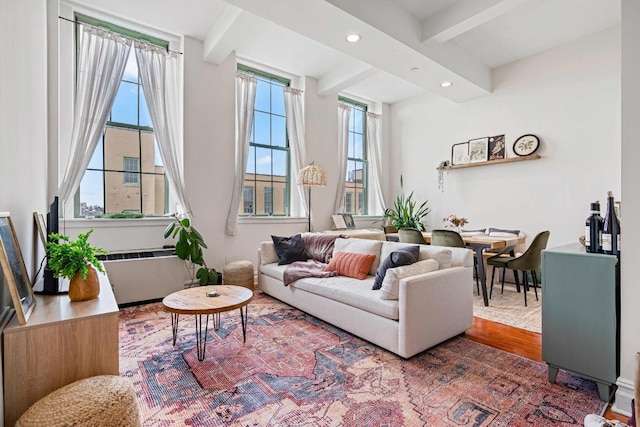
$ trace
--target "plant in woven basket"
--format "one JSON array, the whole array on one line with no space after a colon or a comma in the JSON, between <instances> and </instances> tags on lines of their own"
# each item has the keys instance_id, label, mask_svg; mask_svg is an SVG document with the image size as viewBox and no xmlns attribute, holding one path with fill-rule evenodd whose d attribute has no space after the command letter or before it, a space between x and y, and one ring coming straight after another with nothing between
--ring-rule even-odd
<instances>
[{"instance_id":1,"label":"plant in woven basket","mask_svg":"<svg viewBox=\"0 0 640 427\"><path fill-rule=\"evenodd\" d=\"M414 228L424 232L425 228L422 219L428 215L431 209L427 207L428 201L424 201L420 206L416 207L417 202L413 200L413 191L407 196L404 195L403 186L403 179L401 174L400 180L401 190L400 194L396 198L393 208L388 208L385 210L384 217L389 219L392 225L398 229L403 228Z\"/></svg>"},{"instance_id":2,"label":"plant in woven basket","mask_svg":"<svg viewBox=\"0 0 640 427\"><path fill-rule=\"evenodd\" d=\"M175 249L176 255L181 259L200 266L196 273L196 277L199 281L201 285L214 284L218 283L218 272L213 268L208 268L204 260L202 248L207 249L207 246L202 236L192 224L189 218L181 218L176 214L175 221L168 225L164 233L164 238L172 237L177 239Z\"/></svg>"}]
</instances>

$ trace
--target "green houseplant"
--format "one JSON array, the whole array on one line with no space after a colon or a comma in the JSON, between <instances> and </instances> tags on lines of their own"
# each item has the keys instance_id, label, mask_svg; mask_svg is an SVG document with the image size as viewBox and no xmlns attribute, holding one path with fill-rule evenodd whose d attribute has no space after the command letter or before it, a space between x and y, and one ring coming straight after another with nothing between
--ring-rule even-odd
<instances>
[{"instance_id":1,"label":"green houseplant","mask_svg":"<svg viewBox=\"0 0 640 427\"><path fill-rule=\"evenodd\" d=\"M424 201L420 206L416 207L417 203L413 198L413 191L407 196L405 196L403 186L403 179L401 174L400 181L401 190L399 195L395 199L393 208L388 208L385 210L384 217L388 219L392 225L398 229L403 228L414 228L422 231L426 230L421 220L427 216L430 210L427 205L428 201Z\"/></svg>"},{"instance_id":2,"label":"green houseplant","mask_svg":"<svg viewBox=\"0 0 640 427\"><path fill-rule=\"evenodd\" d=\"M181 259L200 266L196 273L196 277L199 281L201 285L214 284L218 283L218 272L213 268L208 268L204 260L202 249L208 248L202 236L192 224L189 218L179 218L177 215L175 221L168 225L164 233L164 238L172 237L177 239L175 247L176 255Z\"/></svg>"},{"instance_id":3,"label":"green houseplant","mask_svg":"<svg viewBox=\"0 0 640 427\"><path fill-rule=\"evenodd\" d=\"M104 273L104 269L100 261L96 258L96 254L107 254L105 250L94 247L88 243L88 238L93 231L92 229L85 233L79 233L77 240L72 240L67 236L54 233L50 234L51 240L47 242L48 267L53 271L54 277L61 277L70 279L69 296L72 301L82 301L97 297L100 289L97 271Z\"/></svg>"}]
</instances>

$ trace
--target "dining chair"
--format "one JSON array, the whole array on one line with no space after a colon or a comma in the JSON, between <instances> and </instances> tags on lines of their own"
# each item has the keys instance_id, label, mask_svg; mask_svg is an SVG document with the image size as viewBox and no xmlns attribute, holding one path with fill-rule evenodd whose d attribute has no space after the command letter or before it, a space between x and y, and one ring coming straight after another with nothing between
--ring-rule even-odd
<instances>
[{"instance_id":1,"label":"dining chair","mask_svg":"<svg viewBox=\"0 0 640 427\"><path fill-rule=\"evenodd\" d=\"M398 233L398 229L394 226L392 225L388 225L383 227L384 232L386 236L386 240L389 241L399 241L399 239L397 235L395 235L396 234ZM394 235L394 236L390 236L390 234L394 234Z\"/></svg>"},{"instance_id":2,"label":"dining chair","mask_svg":"<svg viewBox=\"0 0 640 427\"><path fill-rule=\"evenodd\" d=\"M502 268L502 287L501 292L504 292L504 278L506 269L513 270L517 288L519 288L519 282L518 271L523 271L523 282L525 307L527 306L528 278L527 272L531 273L536 300L538 300L537 287L538 278L536 273L541 267L541 253L546 247L550 233L549 231L544 231L535 236L531 244L523 254L516 257L500 255L494 256L487 259L487 264L493 266L492 273L490 296L491 299L492 294L494 278L496 268Z\"/></svg>"},{"instance_id":3,"label":"dining chair","mask_svg":"<svg viewBox=\"0 0 640 427\"><path fill-rule=\"evenodd\" d=\"M405 243L422 244L426 244L424 237L421 231L416 229L410 228L402 228L398 230L398 237L400 242Z\"/></svg>"},{"instance_id":4,"label":"dining chair","mask_svg":"<svg viewBox=\"0 0 640 427\"><path fill-rule=\"evenodd\" d=\"M463 239L459 233L455 231L443 229L439 229L431 231L431 245L436 246L441 246L456 247L465 248L466 245ZM474 255L474 267L476 280L476 284L478 295L480 295L479 278L477 260Z\"/></svg>"}]
</instances>

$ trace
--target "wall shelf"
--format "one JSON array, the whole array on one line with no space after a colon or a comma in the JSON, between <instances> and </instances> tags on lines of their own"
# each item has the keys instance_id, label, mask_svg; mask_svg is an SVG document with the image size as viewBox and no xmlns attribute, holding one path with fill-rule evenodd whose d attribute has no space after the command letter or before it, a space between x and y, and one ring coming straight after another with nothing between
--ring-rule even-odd
<instances>
[{"instance_id":1,"label":"wall shelf","mask_svg":"<svg viewBox=\"0 0 640 427\"><path fill-rule=\"evenodd\" d=\"M451 165L444 167L438 167L437 170L449 170L467 168L471 167L491 165L498 164L515 162L540 159L542 156L535 154L534 155L522 156L481 162L464 164L456 165Z\"/></svg>"}]
</instances>

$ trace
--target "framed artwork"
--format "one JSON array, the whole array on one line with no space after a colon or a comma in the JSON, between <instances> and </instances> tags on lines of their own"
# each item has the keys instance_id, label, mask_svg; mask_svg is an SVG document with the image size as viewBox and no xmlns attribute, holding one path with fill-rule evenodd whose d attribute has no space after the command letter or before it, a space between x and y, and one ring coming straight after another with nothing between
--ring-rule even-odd
<instances>
[{"instance_id":1,"label":"framed artwork","mask_svg":"<svg viewBox=\"0 0 640 427\"><path fill-rule=\"evenodd\" d=\"M338 230L345 229L347 228L347 225L343 216L339 214L337 215L332 215L333 222L334 224L334 228Z\"/></svg>"},{"instance_id":2,"label":"framed artwork","mask_svg":"<svg viewBox=\"0 0 640 427\"><path fill-rule=\"evenodd\" d=\"M469 163L469 145L468 141L463 143L459 143L452 146L452 156L451 161L452 165L456 165L465 164Z\"/></svg>"},{"instance_id":3,"label":"framed artwork","mask_svg":"<svg viewBox=\"0 0 640 427\"><path fill-rule=\"evenodd\" d=\"M495 136L489 137L489 146L488 150L489 155L488 159L489 161L493 160L504 159L506 154L505 135L499 135Z\"/></svg>"},{"instance_id":4,"label":"framed artwork","mask_svg":"<svg viewBox=\"0 0 640 427\"><path fill-rule=\"evenodd\" d=\"M475 139L469 141L469 163L474 163L487 161L488 157L488 136L483 138Z\"/></svg>"},{"instance_id":5,"label":"framed artwork","mask_svg":"<svg viewBox=\"0 0 640 427\"><path fill-rule=\"evenodd\" d=\"M525 156L533 154L538 148L540 143L539 138L535 135L531 134L527 134L520 137L514 142L513 149L514 153L519 156Z\"/></svg>"},{"instance_id":6,"label":"framed artwork","mask_svg":"<svg viewBox=\"0 0 640 427\"><path fill-rule=\"evenodd\" d=\"M47 227L45 219L44 214L34 211L33 214L35 223L40 239L46 249L47 236L46 233Z\"/></svg>"},{"instance_id":7,"label":"framed artwork","mask_svg":"<svg viewBox=\"0 0 640 427\"><path fill-rule=\"evenodd\" d=\"M356 227L355 224L353 217L351 214L341 214L345 222L347 230L348 229L353 229Z\"/></svg>"},{"instance_id":8,"label":"framed artwork","mask_svg":"<svg viewBox=\"0 0 640 427\"><path fill-rule=\"evenodd\" d=\"M24 326L36 304L35 298L27 272L11 218L9 213L0 213L0 281L5 283L9 290L19 323Z\"/></svg>"}]
</instances>

